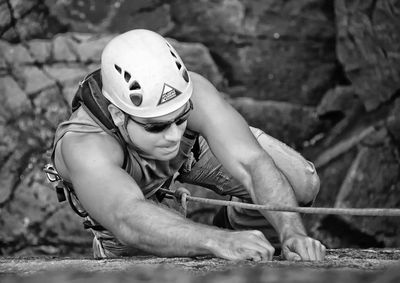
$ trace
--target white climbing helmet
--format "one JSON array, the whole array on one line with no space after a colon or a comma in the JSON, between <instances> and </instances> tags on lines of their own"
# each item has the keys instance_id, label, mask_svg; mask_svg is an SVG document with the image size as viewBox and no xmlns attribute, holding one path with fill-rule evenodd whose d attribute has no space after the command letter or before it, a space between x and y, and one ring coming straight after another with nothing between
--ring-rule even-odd
<instances>
[{"instance_id":1,"label":"white climbing helmet","mask_svg":"<svg viewBox=\"0 0 400 283\"><path fill-rule=\"evenodd\" d=\"M168 114L178 109L187 103L193 92L193 86L188 72L181 59L175 50L163 37L156 33L148 30L140 29L135 29L122 34L114 38L107 44L102 53L101 62L102 90L103 95L113 104L125 112L133 116L146 118L157 117Z\"/></svg>"}]
</instances>

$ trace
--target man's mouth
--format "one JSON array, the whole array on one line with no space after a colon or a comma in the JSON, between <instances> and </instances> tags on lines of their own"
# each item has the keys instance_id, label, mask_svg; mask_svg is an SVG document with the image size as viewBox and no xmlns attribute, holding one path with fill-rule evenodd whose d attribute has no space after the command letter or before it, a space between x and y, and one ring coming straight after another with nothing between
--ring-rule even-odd
<instances>
[{"instance_id":1,"label":"man's mouth","mask_svg":"<svg viewBox=\"0 0 400 283\"><path fill-rule=\"evenodd\" d=\"M179 143L177 143L175 144L163 147L162 148L167 151L170 152L174 151L179 147Z\"/></svg>"}]
</instances>

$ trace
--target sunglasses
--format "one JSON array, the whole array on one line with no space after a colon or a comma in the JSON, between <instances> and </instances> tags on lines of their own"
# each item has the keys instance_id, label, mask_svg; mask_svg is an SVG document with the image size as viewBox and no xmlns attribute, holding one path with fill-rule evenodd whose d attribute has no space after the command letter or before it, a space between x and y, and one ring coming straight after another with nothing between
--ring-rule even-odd
<instances>
[{"instance_id":1,"label":"sunglasses","mask_svg":"<svg viewBox=\"0 0 400 283\"><path fill-rule=\"evenodd\" d=\"M134 122L140 125L147 131L153 133L159 133L169 128L172 124L176 124L178 126L182 124L188 119L190 112L193 108L193 104L191 100L189 100L189 108L188 108L180 115L173 120L169 121L146 123L140 122L134 119L130 116L128 118Z\"/></svg>"}]
</instances>

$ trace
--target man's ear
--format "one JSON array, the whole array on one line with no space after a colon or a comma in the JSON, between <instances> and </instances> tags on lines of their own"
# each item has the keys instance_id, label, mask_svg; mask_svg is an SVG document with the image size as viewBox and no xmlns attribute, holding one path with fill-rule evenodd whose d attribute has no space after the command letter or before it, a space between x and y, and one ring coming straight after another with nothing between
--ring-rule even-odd
<instances>
[{"instance_id":1,"label":"man's ear","mask_svg":"<svg viewBox=\"0 0 400 283\"><path fill-rule=\"evenodd\" d=\"M114 123L117 127L122 126L123 126L125 117L125 114L118 108L114 105L113 104L109 104L108 109L109 113L110 113Z\"/></svg>"}]
</instances>

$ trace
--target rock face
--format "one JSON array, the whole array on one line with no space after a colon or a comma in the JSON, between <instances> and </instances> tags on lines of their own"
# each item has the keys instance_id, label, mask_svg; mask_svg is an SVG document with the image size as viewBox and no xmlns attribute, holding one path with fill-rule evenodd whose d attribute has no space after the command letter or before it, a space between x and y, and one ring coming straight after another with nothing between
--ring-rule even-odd
<instances>
[{"instance_id":1,"label":"rock face","mask_svg":"<svg viewBox=\"0 0 400 283\"><path fill-rule=\"evenodd\" d=\"M400 278L398 263L400 257L398 249L356 249L336 249L327 251L325 261L303 262L284 261L278 255L271 261L254 262L250 261L234 262L216 258L205 257L191 258L134 257L98 260L83 258L53 258L48 257L24 258L0 258L0 280L7 283L52 282L131 282L145 281L150 283L157 282L183 282L192 283L235 282L239 283L252 282L261 282L265 283L284 282L312 283L323 282L380 282L384 283L397 282Z\"/></svg>"},{"instance_id":2,"label":"rock face","mask_svg":"<svg viewBox=\"0 0 400 283\"><path fill-rule=\"evenodd\" d=\"M398 79L400 75L400 59L398 55L400 51L399 36L399 22L398 18L400 14L398 1L391 0L375 1L366 1L361 5L357 5L351 1L342 0L336 2L335 8L337 19L336 23L337 29L337 52L338 58L344 68L346 75L351 82L356 92L360 97L368 110L374 109L378 107L383 103L391 99L399 88L399 84Z\"/></svg>"},{"instance_id":3,"label":"rock face","mask_svg":"<svg viewBox=\"0 0 400 283\"><path fill-rule=\"evenodd\" d=\"M0 131L0 255L55 254L62 255L89 254L92 236L81 228L80 219L64 204L58 204L56 196L41 169L47 163L55 129L70 113L70 104L78 83L87 73L99 68L101 50L114 34L134 28L150 28L168 37L190 69L205 75L249 122L297 149L316 164L321 180L321 189L316 206L359 207L399 207L400 203L400 63L399 2L394 0L364 1L337 0L281 1L208 1L119 1L103 2L73 0L69 1L8 0L0 2ZM313 217L304 218L310 233L331 247L361 246L392 247L400 245L399 218ZM194 220L209 223L216 208L194 205L188 213Z\"/></svg>"}]
</instances>

